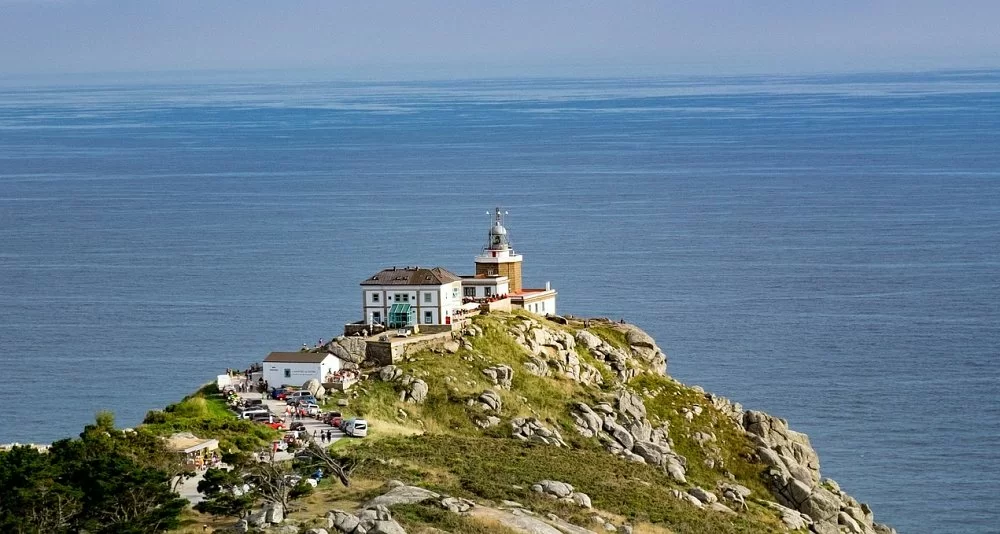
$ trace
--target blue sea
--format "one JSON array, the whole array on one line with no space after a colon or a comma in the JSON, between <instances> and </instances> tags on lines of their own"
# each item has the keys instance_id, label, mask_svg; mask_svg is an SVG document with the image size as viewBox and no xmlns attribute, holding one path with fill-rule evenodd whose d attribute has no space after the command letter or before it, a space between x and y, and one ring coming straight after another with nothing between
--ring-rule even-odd
<instances>
[{"instance_id":1,"label":"blue sea","mask_svg":"<svg viewBox=\"0 0 1000 534\"><path fill-rule=\"evenodd\" d=\"M77 434L99 409L113 409L120 425L136 425L147 411L179 399L227 367L243 367L274 350L288 350L339 334L343 323L359 320L359 281L385 266L420 264L469 273L486 235L489 209L502 205L529 286L553 282L562 313L627 319L647 329L669 355L669 370L676 378L788 419L792 428L808 433L821 456L822 471L903 533L1000 532L1000 71L840 75L377 82L339 82L274 73L230 79L226 75L124 80L0 81L0 360L6 400L0 422L0 440L45 442Z\"/></svg>"}]
</instances>

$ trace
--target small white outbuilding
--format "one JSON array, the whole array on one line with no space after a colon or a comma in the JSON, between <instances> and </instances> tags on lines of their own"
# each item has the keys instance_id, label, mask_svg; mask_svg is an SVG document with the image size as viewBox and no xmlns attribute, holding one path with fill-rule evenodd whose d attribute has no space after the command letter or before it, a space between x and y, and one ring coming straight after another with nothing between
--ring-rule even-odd
<instances>
[{"instance_id":1,"label":"small white outbuilding","mask_svg":"<svg viewBox=\"0 0 1000 534\"><path fill-rule=\"evenodd\" d=\"M334 355L322 352L273 352L263 359L263 377L270 387L291 386L299 386L311 379L315 379L322 383L327 382L326 377L340 370L343 362Z\"/></svg>"}]
</instances>

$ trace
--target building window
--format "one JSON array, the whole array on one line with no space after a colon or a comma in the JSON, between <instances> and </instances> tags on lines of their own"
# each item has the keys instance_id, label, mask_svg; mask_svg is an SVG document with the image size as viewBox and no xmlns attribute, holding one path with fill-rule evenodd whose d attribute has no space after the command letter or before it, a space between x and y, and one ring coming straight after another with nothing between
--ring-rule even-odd
<instances>
[{"instance_id":1,"label":"building window","mask_svg":"<svg viewBox=\"0 0 1000 534\"><path fill-rule=\"evenodd\" d=\"M430 311L426 311L424 314L424 323L427 324L432 324L433 322L433 313Z\"/></svg>"},{"instance_id":2,"label":"building window","mask_svg":"<svg viewBox=\"0 0 1000 534\"><path fill-rule=\"evenodd\" d=\"M376 292L377 293L372 293L372 302L376 303L380 302L380 294Z\"/></svg>"},{"instance_id":3,"label":"building window","mask_svg":"<svg viewBox=\"0 0 1000 534\"><path fill-rule=\"evenodd\" d=\"M424 303L431 303L432 301L432 293L428 292L424 292Z\"/></svg>"},{"instance_id":4,"label":"building window","mask_svg":"<svg viewBox=\"0 0 1000 534\"><path fill-rule=\"evenodd\" d=\"M372 323L377 324L381 323L381 313L379 312L373 312L372 315Z\"/></svg>"},{"instance_id":5,"label":"building window","mask_svg":"<svg viewBox=\"0 0 1000 534\"><path fill-rule=\"evenodd\" d=\"M484 287L484 293L485 297L489 297L492 296L492 287L486 286L488 287Z\"/></svg>"},{"instance_id":6,"label":"building window","mask_svg":"<svg viewBox=\"0 0 1000 534\"><path fill-rule=\"evenodd\" d=\"M284 377L287 378L291 378L291 369L289 368L285 368L284 371Z\"/></svg>"},{"instance_id":7,"label":"building window","mask_svg":"<svg viewBox=\"0 0 1000 534\"><path fill-rule=\"evenodd\" d=\"M394 300L397 302L408 302L409 300L409 295L410 294L406 293L401 294L397 293L396 295L395 293Z\"/></svg>"},{"instance_id":8,"label":"building window","mask_svg":"<svg viewBox=\"0 0 1000 534\"><path fill-rule=\"evenodd\" d=\"M474 287L466 287L462 290L464 291L464 296L474 298L476 295L476 288Z\"/></svg>"},{"instance_id":9,"label":"building window","mask_svg":"<svg viewBox=\"0 0 1000 534\"><path fill-rule=\"evenodd\" d=\"M541 304L541 310L543 313L546 309L546 303L543 301Z\"/></svg>"}]
</instances>

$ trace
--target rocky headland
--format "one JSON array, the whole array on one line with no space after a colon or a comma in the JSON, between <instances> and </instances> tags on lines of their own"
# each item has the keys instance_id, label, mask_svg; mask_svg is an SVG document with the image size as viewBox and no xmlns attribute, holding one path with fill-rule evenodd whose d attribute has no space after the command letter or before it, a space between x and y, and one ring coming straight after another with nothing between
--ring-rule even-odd
<instances>
[{"instance_id":1,"label":"rocky headland","mask_svg":"<svg viewBox=\"0 0 1000 534\"><path fill-rule=\"evenodd\" d=\"M300 513L284 514L280 523L268 523L266 510L237 525L239 530L265 529L288 532L371 534L463 532L578 533L601 532L793 532L883 534L896 531L875 521L873 512L820 473L819 457L805 434L790 429L787 421L678 382L667 375L667 356L650 336L634 325L595 319L560 318L556 321L520 312L477 317L451 340L382 366L366 361L363 340L339 337L324 348L359 366L365 378L348 394L331 394L346 411L368 418L372 435L335 448L335 454L351 471L354 484L317 493Z\"/></svg>"}]
</instances>

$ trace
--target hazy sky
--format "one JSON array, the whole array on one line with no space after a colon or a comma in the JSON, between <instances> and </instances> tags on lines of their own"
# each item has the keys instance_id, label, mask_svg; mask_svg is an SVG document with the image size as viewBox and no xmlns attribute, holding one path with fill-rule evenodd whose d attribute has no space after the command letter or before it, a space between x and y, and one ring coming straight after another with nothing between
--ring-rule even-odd
<instances>
[{"instance_id":1,"label":"hazy sky","mask_svg":"<svg viewBox=\"0 0 1000 534\"><path fill-rule=\"evenodd\" d=\"M323 69L347 77L401 77L423 74L461 77L520 74L632 74L780 72L1000 67L1000 0L940 1L921 0L675 1L425 1L161 0L0 0L0 74L170 70L289 68Z\"/></svg>"}]
</instances>

